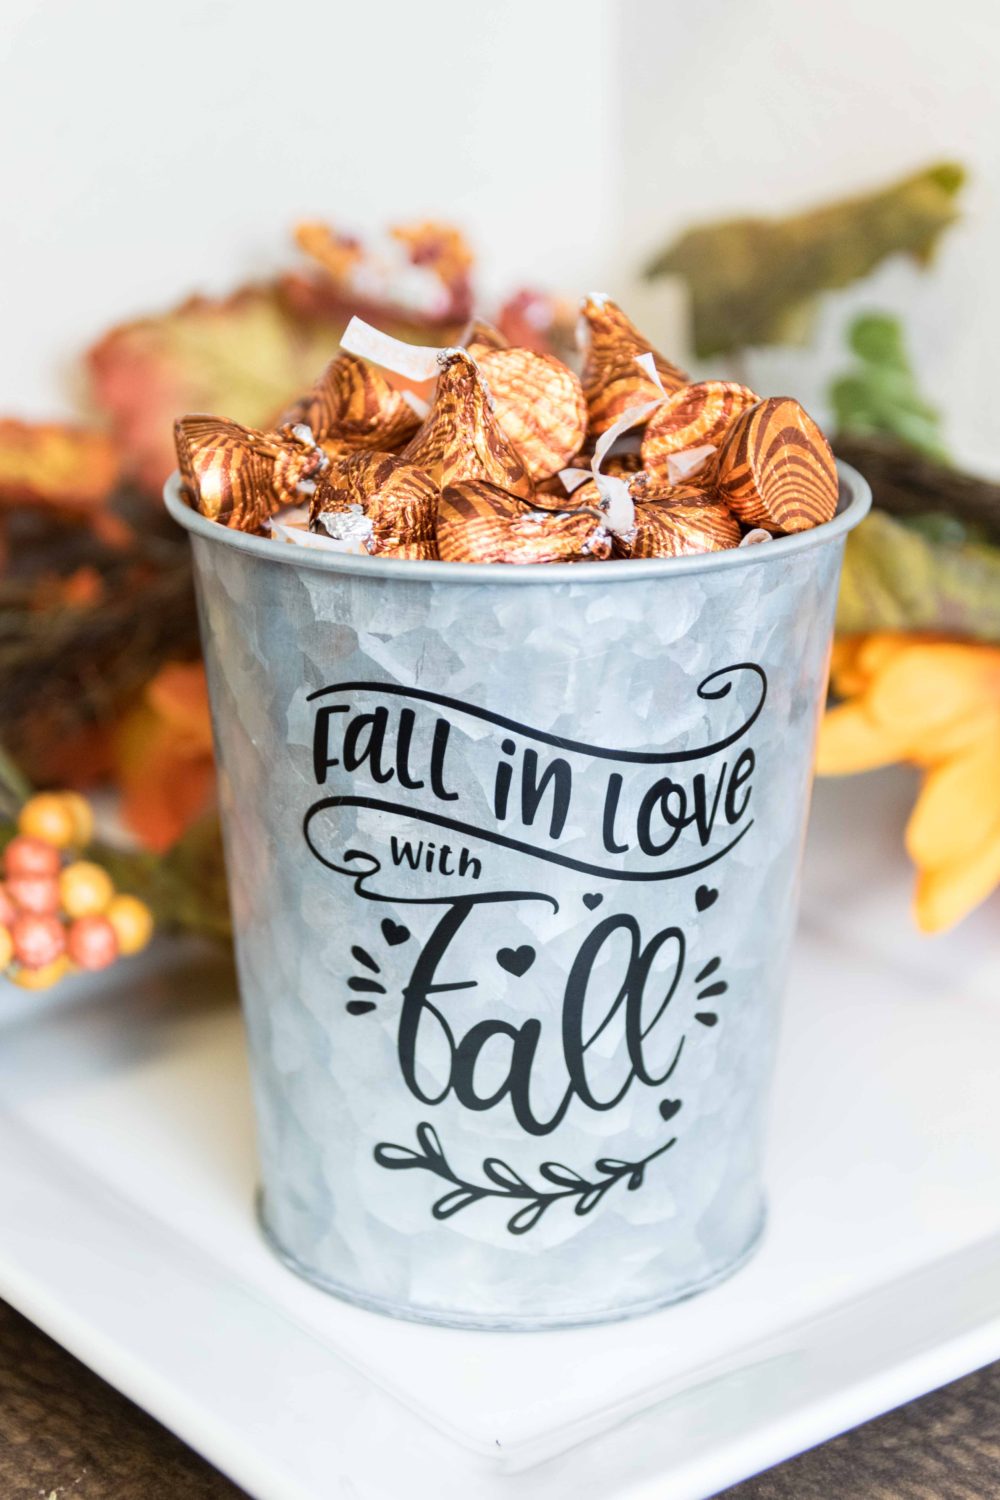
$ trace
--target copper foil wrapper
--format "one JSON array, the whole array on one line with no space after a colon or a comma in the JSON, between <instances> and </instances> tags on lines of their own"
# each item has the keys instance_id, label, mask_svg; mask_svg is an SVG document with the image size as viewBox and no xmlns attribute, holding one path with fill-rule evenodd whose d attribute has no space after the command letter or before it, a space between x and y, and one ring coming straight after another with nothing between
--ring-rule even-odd
<instances>
[{"instance_id":1,"label":"copper foil wrapper","mask_svg":"<svg viewBox=\"0 0 1000 1500\"><path fill-rule=\"evenodd\" d=\"M404 444L419 427L421 419L402 394L372 365L350 353L343 352L330 362L311 390L284 414L279 425L283 432L301 424L310 428L317 443L327 447L336 455L358 448L390 452Z\"/></svg>"},{"instance_id":2,"label":"copper foil wrapper","mask_svg":"<svg viewBox=\"0 0 1000 1500\"><path fill-rule=\"evenodd\" d=\"M642 467L652 472L664 469L666 457L706 445L719 446L736 418L761 399L752 391L741 384L722 381L705 381L684 386L669 396L648 421L642 439Z\"/></svg>"},{"instance_id":3,"label":"copper foil wrapper","mask_svg":"<svg viewBox=\"0 0 1000 1500\"><path fill-rule=\"evenodd\" d=\"M477 359L487 352L508 349L510 345L508 340L500 330L485 320L476 318L472 320L464 332L461 342L463 347Z\"/></svg>"},{"instance_id":4,"label":"copper foil wrapper","mask_svg":"<svg viewBox=\"0 0 1000 1500\"><path fill-rule=\"evenodd\" d=\"M783 396L759 402L737 419L720 450L715 470L719 495L745 525L788 533L806 530L832 519L837 508L838 482L833 455L822 433L798 402Z\"/></svg>"},{"instance_id":5,"label":"copper foil wrapper","mask_svg":"<svg viewBox=\"0 0 1000 1500\"><path fill-rule=\"evenodd\" d=\"M611 555L611 540L596 514L584 512L554 513L531 510L494 486L481 482L468 482L447 487L442 493L437 513L437 539L439 555L442 561L511 563L580 562L608 559Z\"/></svg>"},{"instance_id":6,"label":"copper foil wrapper","mask_svg":"<svg viewBox=\"0 0 1000 1500\"><path fill-rule=\"evenodd\" d=\"M368 550L374 554L408 558L436 556L434 526L439 490L433 479L422 469L392 454L362 452L331 468L330 476L318 484L310 505L310 528L322 531L322 516L331 513L343 513L358 505L372 523L372 540Z\"/></svg>"},{"instance_id":7,"label":"copper foil wrapper","mask_svg":"<svg viewBox=\"0 0 1000 1500\"><path fill-rule=\"evenodd\" d=\"M655 350L613 301L589 296L582 304L581 315L586 332L584 365L581 378L588 409L589 431L592 437L602 434L630 408L658 399L660 393L656 385L636 363L636 357L650 352L664 388L668 394L688 384L688 377Z\"/></svg>"},{"instance_id":8,"label":"copper foil wrapper","mask_svg":"<svg viewBox=\"0 0 1000 1500\"><path fill-rule=\"evenodd\" d=\"M525 500L533 495L533 484L525 464L501 427L476 362L465 350L457 349L444 356L430 411L416 434L403 451L403 459L425 470L442 487L470 480L482 480Z\"/></svg>"},{"instance_id":9,"label":"copper foil wrapper","mask_svg":"<svg viewBox=\"0 0 1000 1500\"><path fill-rule=\"evenodd\" d=\"M190 499L200 513L227 526L251 532L260 532L265 521L282 505L298 505L329 465L329 458L313 444L291 437L265 434L224 419L193 414L175 422L174 433L180 473Z\"/></svg>"},{"instance_id":10,"label":"copper foil wrapper","mask_svg":"<svg viewBox=\"0 0 1000 1500\"><path fill-rule=\"evenodd\" d=\"M587 428L587 408L581 384L576 375L557 358L518 347L484 351L478 358L479 368L491 395L498 422L518 452L533 480L550 478L567 465L583 444Z\"/></svg>"},{"instance_id":11,"label":"copper foil wrapper","mask_svg":"<svg viewBox=\"0 0 1000 1500\"><path fill-rule=\"evenodd\" d=\"M741 539L741 527L727 506L706 492L677 485L670 500L635 501L636 532L626 539L615 538L616 555L630 558L672 557L705 553L737 547Z\"/></svg>"}]
</instances>

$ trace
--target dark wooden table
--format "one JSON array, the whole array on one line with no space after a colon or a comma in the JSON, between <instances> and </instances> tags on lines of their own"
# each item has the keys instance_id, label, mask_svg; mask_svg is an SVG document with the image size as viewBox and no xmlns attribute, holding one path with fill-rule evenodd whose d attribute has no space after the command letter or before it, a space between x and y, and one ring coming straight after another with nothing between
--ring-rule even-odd
<instances>
[{"instance_id":1,"label":"dark wooden table","mask_svg":"<svg viewBox=\"0 0 1000 1500\"><path fill-rule=\"evenodd\" d=\"M8 1306L0 1302L0 1500L239 1500L243 1493L145 1413L87 1369ZM1000 1364L996 1364L726 1492L724 1500L997 1500L1000 1495Z\"/></svg>"}]
</instances>

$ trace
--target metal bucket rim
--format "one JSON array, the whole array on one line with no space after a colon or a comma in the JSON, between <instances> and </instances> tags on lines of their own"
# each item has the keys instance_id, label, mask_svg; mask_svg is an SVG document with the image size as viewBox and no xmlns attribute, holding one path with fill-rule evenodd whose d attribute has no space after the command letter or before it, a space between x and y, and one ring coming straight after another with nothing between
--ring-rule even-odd
<instances>
[{"instance_id":1,"label":"metal bucket rim","mask_svg":"<svg viewBox=\"0 0 1000 1500\"><path fill-rule=\"evenodd\" d=\"M364 576L389 582L395 580L431 583L498 583L528 585L569 582L592 586L745 567L764 566L842 538L860 522L870 509L872 498L868 482L852 467L839 461L840 495L836 516L825 524L759 545L672 558L530 565L401 560L313 550L277 542L222 525L195 512L185 500L179 473L175 470L164 486L164 499L171 518L194 535L276 563L312 571Z\"/></svg>"}]
</instances>

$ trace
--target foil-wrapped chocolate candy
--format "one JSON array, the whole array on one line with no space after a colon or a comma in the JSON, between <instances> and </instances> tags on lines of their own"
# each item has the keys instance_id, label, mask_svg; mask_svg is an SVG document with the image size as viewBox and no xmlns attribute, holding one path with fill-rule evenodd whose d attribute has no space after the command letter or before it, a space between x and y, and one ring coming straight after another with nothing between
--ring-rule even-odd
<instances>
[{"instance_id":1,"label":"foil-wrapped chocolate candy","mask_svg":"<svg viewBox=\"0 0 1000 1500\"><path fill-rule=\"evenodd\" d=\"M587 408L581 384L576 375L557 358L521 348L486 350L476 356L480 371L487 384L498 422L514 446L534 481L550 478L563 468L580 449L587 431Z\"/></svg>"},{"instance_id":2,"label":"foil-wrapped chocolate candy","mask_svg":"<svg viewBox=\"0 0 1000 1500\"><path fill-rule=\"evenodd\" d=\"M500 425L476 360L464 349L449 349L441 355L440 370L431 407L419 430L402 452L403 459L427 471L441 487L470 480L482 480L523 499L531 499L534 486L525 464Z\"/></svg>"},{"instance_id":3,"label":"foil-wrapped chocolate candy","mask_svg":"<svg viewBox=\"0 0 1000 1500\"><path fill-rule=\"evenodd\" d=\"M310 529L333 535L345 522L333 520L359 510L371 522L372 534L365 550L378 555L434 557L434 523L439 491L432 477L419 467L393 454L360 452L332 467L329 476L318 484L310 505Z\"/></svg>"},{"instance_id":4,"label":"foil-wrapped chocolate candy","mask_svg":"<svg viewBox=\"0 0 1000 1500\"><path fill-rule=\"evenodd\" d=\"M603 296L591 295L582 302L579 338L584 351L584 364L581 378L588 409L589 431L592 437L603 433L628 410L671 393L688 383L688 377L656 351L614 302ZM662 385L662 391L636 361L643 354L651 354Z\"/></svg>"},{"instance_id":5,"label":"foil-wrapped chocolate candy","mask_svg":"<svg viewBox=\"0 0 1000 1500\"><path fill-rule=\"evenodd\" d=\"M709 491L692 486L678 485L658 491L654 486L634 486L635 512L635 528L630 536L614 538L616 555L632 558L674 557L707 553L737 547L741 539L741 527L732 512ZM639 498L644 492L649 498Z\"/></svg>"},{"instance_id":6,"label":"foil-wrapped chocolate candy","mask_svg":"<svg viewBox=\"0 0 1000 1500\"><path fill-rule=\"evenodd\" d=\"M733 424L719 452L715 476L719 495L744 525L787 533L799 532L829 521L835 515L838 497L838 481L833 455L823 434L796 400L777 396L760 402L743 413Z\"/></svg>"},{"instance_id":7,"label":"foil-wrapped chocolate candy","mask_svg":"<svg viewBox=\"0 0 1000 1500\"><path fill-rule=\"evenodd\" d=\"M388 452L402 446L418 428L422 419L403 393L393 387L382 373L366 361L350 353L343 352L330 362L310 391L292 406L281 418L278 429L284 433L303 425L309 427L317 443L328 447L335 457L354 449L371 449Z\"/></svg>"},{"instance_id":8,"label":"foil-wrapped chocolate candy","mask_svg":"<svg viewBox=\"0 0 1000 1500\"><path fill-rule=\"evenodd\" d=\"M228 420L202 415L188 415L175 422L174 434L180 474L191 503L200 513L227 526L251 532L260 532L268 518L281 506L299 504L330 465L328 456L316 445L308 427L298 427L283 435L263 433Z\"/></svg>"},{"instance_id":9,"label":"foil-wrapped chocolate candy","mask_svg":"<svg viewBox=\"0 0 1000 1500\"><path fill-rule=\"evenodd\" d=\"M439 502L436 529L438 553L442 561L522 564L605 560L611 556L611 539L596 512L575 508L561 512L541 511L529 507L492 485L477 480L445 487Z\"/></svg>"},{"instance_id":10,"label":"foil-wrapped chocolate candy","mask_svg":"<svg viewBox=\"0 0 1000 1500\"><path fill-rule=\"evenodd\" d=\"M738 383L711 380L685 385L668 396L649 419L642 438L641 453L643 468L654 473L669 473L668 460L680 454L690 454L694 462L686 468L689 474L700 472L722 442L735 419L760 399L751 389Z\"/></svg>"}]
</instances>

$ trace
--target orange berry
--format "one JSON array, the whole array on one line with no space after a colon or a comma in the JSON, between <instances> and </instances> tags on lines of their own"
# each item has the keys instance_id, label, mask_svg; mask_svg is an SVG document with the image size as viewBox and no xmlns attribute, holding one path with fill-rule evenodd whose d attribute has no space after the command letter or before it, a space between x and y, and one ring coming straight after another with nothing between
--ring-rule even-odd
<instances>
[{"instance_id":1,"label":"orange berry","mask_svg":"<svg viewBox=\"0 0 1000 1500\"><path fill-rule=\"evenodd\" d=\"M94 818L91 806L87 799L77 792L65 792L59 794L71 813L74 825L73 847L83 848L92 840L94 829Z\"/></svg>"},{"instance_id":2,"label":"orange berry","mask_svg":"<svg viewBox=\"0 0 1000 1500\"><path fill-rule=\"evenodd\" d=\"M9 928L4 924L0 929L0 970L5 970L9 965L14 955L13 940Z\"/></svg>"},{"instance_id":3,"label":"orange berry","mask_svg":"<svg viewBox=\"0 0 1000 1500\"><path fill-rule=\"evenodd\" d=\"M107 917L99 915L85 915L72 922L68 930L67 945L71 959L85 970L100 970L112 964L119 955L118 941L113 927Z\"/></svg>"},{"instance_id":4,"label":"orange berry","mask_svg":"<svg viewBox=\"0 0 1000 1500\"><path fill-rule=\"evenodd\" d=\"M60 891L58 879L46 876L19 876L8 880L6 889L9 896L19 911L41 915L50 915L56 913L60 906Z\"/></svg>"},{"instance_id":5,"label":"orange berry","mask_svg":"<svg viewBox=\"0 0 1000 1500\"><path fill-rule=\"evenodd\" d=\"M10 931L15 956L19 963L29 968L40 968L53 962L64 953L66 946L66 934L62 924L55 916L27 912L17 918Z\"/></svg>"},{"instance_id":6,"label":"orange berry","mask_svg":"<svg viewBox=\"0 0 1000 1500\"><path fill-rule=\"evenodd\" d=\"M18 819L18 827L21 834L44 841L58 849L63 849L75 842L75 819L71 809L62 795L55 793L41 793L33 796L22 807Z\"/></svg>"},{"instance_id":7,"label":"orange berry","mask_svg":"<svg viewBox=\"0 0 1000 1500\"><path fill-rule=\"evenodd\" d=\"M68 957L64 954L47 964L36 968L22 968L16 973L11 975L13 982L23 988L33 990L42 990L52 986L70 972L72 966Z\"/></svg>"},{"instance_id":8,"label":"orange berry","mask_svg":"<svg viewBox=\"0 0 1000 1500\"><path fill-rule=\"evenodd\" d=\"M102 867L90 861L77 861L66 866L59 879L59 890L65 914L73 918L99 914L105 911L115 895L114 886L110 877Z\"/></svg>"},{"instance_id":9,"label":"orange berry","mask_svg":"<svg viewBox=\"0 0 1000 1500\"><path fill-rule=\"evenodd\" d=\"M0 924L9 927L19 913L17 907L5 886L0 885Z\"/></svg>"},{"instance_id":10,"label":"orange berry","mask_svg":"<svg viewBox=\"0 0 1000 1500\"><path fill-rule=\"evenodd\" d=\"M152 914L145 903L132 895L117 895L111 902L105 914L116 934L120 953L125 956L137 953L146 946L152 934L154 924Z\"/></svg>"},{"instance_id":11,"label":"orange berry","mask_svg":"<svg viewBox=\"0 0 1000 1500\"><path fill-rule=\"evenodd\" d=\"M40 876L53 877L57 875L61 866L59 850L51 844L35 836L20 834L10 840L4 852L4 870L8 877L21 876L33 877Z\"/></svg>"}]
</instances>

